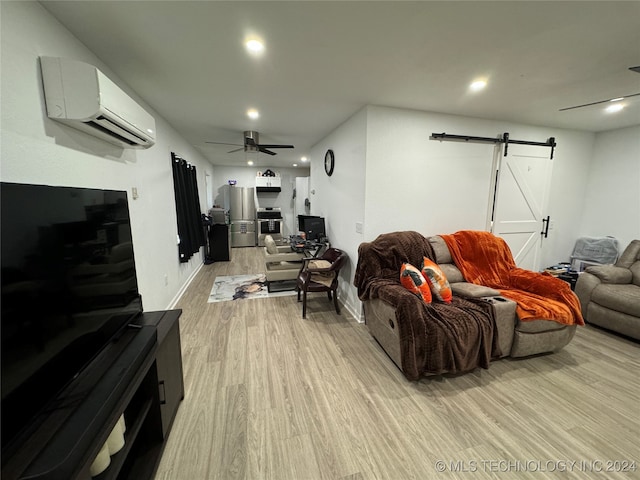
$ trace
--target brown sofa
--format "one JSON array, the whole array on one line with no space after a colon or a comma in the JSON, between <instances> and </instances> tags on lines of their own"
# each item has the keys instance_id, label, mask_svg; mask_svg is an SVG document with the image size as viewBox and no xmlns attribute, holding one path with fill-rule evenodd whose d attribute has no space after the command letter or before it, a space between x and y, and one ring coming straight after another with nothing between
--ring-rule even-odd
<instances>
[{"instance_id":1,"label":"brown sofa","mask_svg":"<svg viewBox=\"0 0 640 480\"><path fill-rule=\"evenodd\" d=\"M583 315L586 321L633 338L640 340L640 240L633 240L624 251L615 265L606 265L590 266L580 275L574 291L580 300Z\"/></svg>"},{"instance_id":2,"label":"brown sofa","mask_svg":"<svg viewBox=\"0 0 640 480\"><path fill-rule=\"evenodd\" d=\"M576 325L568 325L547 320L520 321L516 313L516 302L500 296L500 293L496 290L466 282L461 273L454 263L450 253L445 243L440 236L433 236L428 239L434 249L436 260L445 273L455 294L465 297L480 297L490 302L493 306L501 344L502 356L523 357L541 353L558 351L571 341L575 333Z\"/></svg>"},{"instance_id":3,"label":"brown sofa","mask_svg":"<svg viewBox=\"0 0 640 480\"><path fill-rule=\"evenodd\" d=\"M483 304L491 320L495 345L491 350L491 358L504 357L522 357L561 350L575 335L576 325L568 325L549 320L532 320L521 322L516 313L516 303L500 295L499 291L484 286L468 283L454 262L445 241L439 236L425 237L425 243L420 244L421 236L415 232L396 232L378 237L374 242L360 245L359 255L367 260L359 261L356 282L363 305L366 323L370 332L393 361L409 379L414 380L423 375L465 371L464 367L456 370L457 358L452 362L444 362L445 368L430 370L428 360L420 363L416 360L424 349L428 352L424 355L442 355L441 351L428 343L424 345L417 339L423 330L430 336L443 338L445 342L453 342L438 328L432 329L429 324L434 320L439 325L446 321L445 330L459 327L448 323L450 315L455 315L457 310L468 311L480 307L474 314L474 318L479 316ZM425 255L435 261L442 269L451 285L454 296L452 305L434 304L426 307L428 319L418 323L415 318L407 319L407 310L403 304L412 300L404 295L400 301L389 293L393 288L399 296L401 289L393 284L393 263L404 256L412 263L418 262L420 253L414 253L415 248L394 245L394 235L399 235L400 243L417 243ZM376 270L363 264L377 262L376 255L394 258L379 260L384 275L388 277L379 287L372 288L363 278ZM476 348L468 345L454 343L452 349ZM488 367L484 359L480 358L475 366ZM470 319L464 318L463 324L467 325ZM403 240L409 234L408 241ZM448 369L452 363L454 368Z\"/></svg>"}]
</instances>

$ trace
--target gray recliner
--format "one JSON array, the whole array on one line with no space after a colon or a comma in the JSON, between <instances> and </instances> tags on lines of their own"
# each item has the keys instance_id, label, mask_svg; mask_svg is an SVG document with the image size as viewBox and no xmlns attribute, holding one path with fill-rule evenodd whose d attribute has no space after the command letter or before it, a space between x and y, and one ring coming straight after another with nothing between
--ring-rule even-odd
<instances>
[{"instance_id":1,"label":"gray recliner","mask_svg":"<svg viewBox=\"0 0 640 480\"><path fill-rule=\"evenodd\" d=\"M580 301L583 316L588 323L594 324L640 340L640 240L633 240L627 247L614 265L601 265L588 267L580 276L576 285L575 292Z\"/></svg>"},{"instance_id":2,"label":"gray recliner","mask_svg":"<svg viewBox=\"0 0 640 480\"><path fill-rule=\"evenodd\" d=\"M304 254L293 252L289 245L277 246L271 235L267 235L264 240L265 245L264 250L267 287L270 293L276 284L279 289L293 290L295 287L295 280L301 268Z\"/></svg>"}]
</instances>

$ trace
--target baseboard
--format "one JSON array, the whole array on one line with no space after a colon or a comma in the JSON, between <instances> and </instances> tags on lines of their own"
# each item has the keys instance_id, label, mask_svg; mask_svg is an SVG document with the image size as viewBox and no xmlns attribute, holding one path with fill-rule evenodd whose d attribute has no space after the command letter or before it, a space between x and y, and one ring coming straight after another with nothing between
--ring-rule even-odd
<instances>
[{"instance_id":1,"label":"baseboard","mask_svg":"<svg viewBox=\"0 0 640 480\"><path fill-rule=\"evenodd\" d=\"M169 310L174 309L178 302L193 280L197 274L204 265L204 263L200 263L199 265L192 273L183 285L179 290L166 309Z\"/></svg>"},{"instance_id":2,"label":"baseboard","mask_svg":"<svg viewBox=\"0 0 640 480\"><path fill-rule=\"evenodd\" d=\"M355 320L359 323L365 323L364 320L364 316L362 312L361 302L358 302L358 307L360 307L357 312L356 314L356 310L353 305L347 304L342 302L338 299L344 309L348 311Z\"/></svg>"}]
</instances>

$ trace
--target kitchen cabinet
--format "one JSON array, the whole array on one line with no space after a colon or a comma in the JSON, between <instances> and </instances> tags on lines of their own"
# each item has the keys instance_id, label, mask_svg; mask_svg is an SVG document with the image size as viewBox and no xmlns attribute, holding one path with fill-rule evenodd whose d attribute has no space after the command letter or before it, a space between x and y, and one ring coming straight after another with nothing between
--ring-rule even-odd
<instances>
[{"instance_id":1,"label":"kitchen cabinet","mask_svg":"<svg viewBox=\"0 0 640 480\"><path fill-rule=\"evenodd\" d=\"M277 176L256 176L256 189L258 193L263 192L281 192L281 177Z\"/></svg>"}]
</instances>

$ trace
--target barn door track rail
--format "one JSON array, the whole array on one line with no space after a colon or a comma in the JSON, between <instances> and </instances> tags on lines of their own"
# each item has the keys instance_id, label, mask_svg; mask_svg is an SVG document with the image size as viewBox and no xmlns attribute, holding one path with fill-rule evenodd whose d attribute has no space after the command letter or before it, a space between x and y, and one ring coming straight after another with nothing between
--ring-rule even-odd
<instances>
[{"instance_id":1,"label":"barn door track rail","mask_svg":"<svg viewBox=\"0 0 640 480\"><path fill-rule=\"evenodd\" d=\"M496 143L494 144L500 143L504 144L504 156L508 156L508 148L509 144L532 145L537 146L550 147L551 149L550 158L553 159L554 149L557 145L554 137L550 137L546 142L540 142L510 139L508 131L497 137L480 137L476 136L460 135L441 133L432 133L430 138L436 140L458 140L475 142Z\"/></svg>"}]
</instances>

